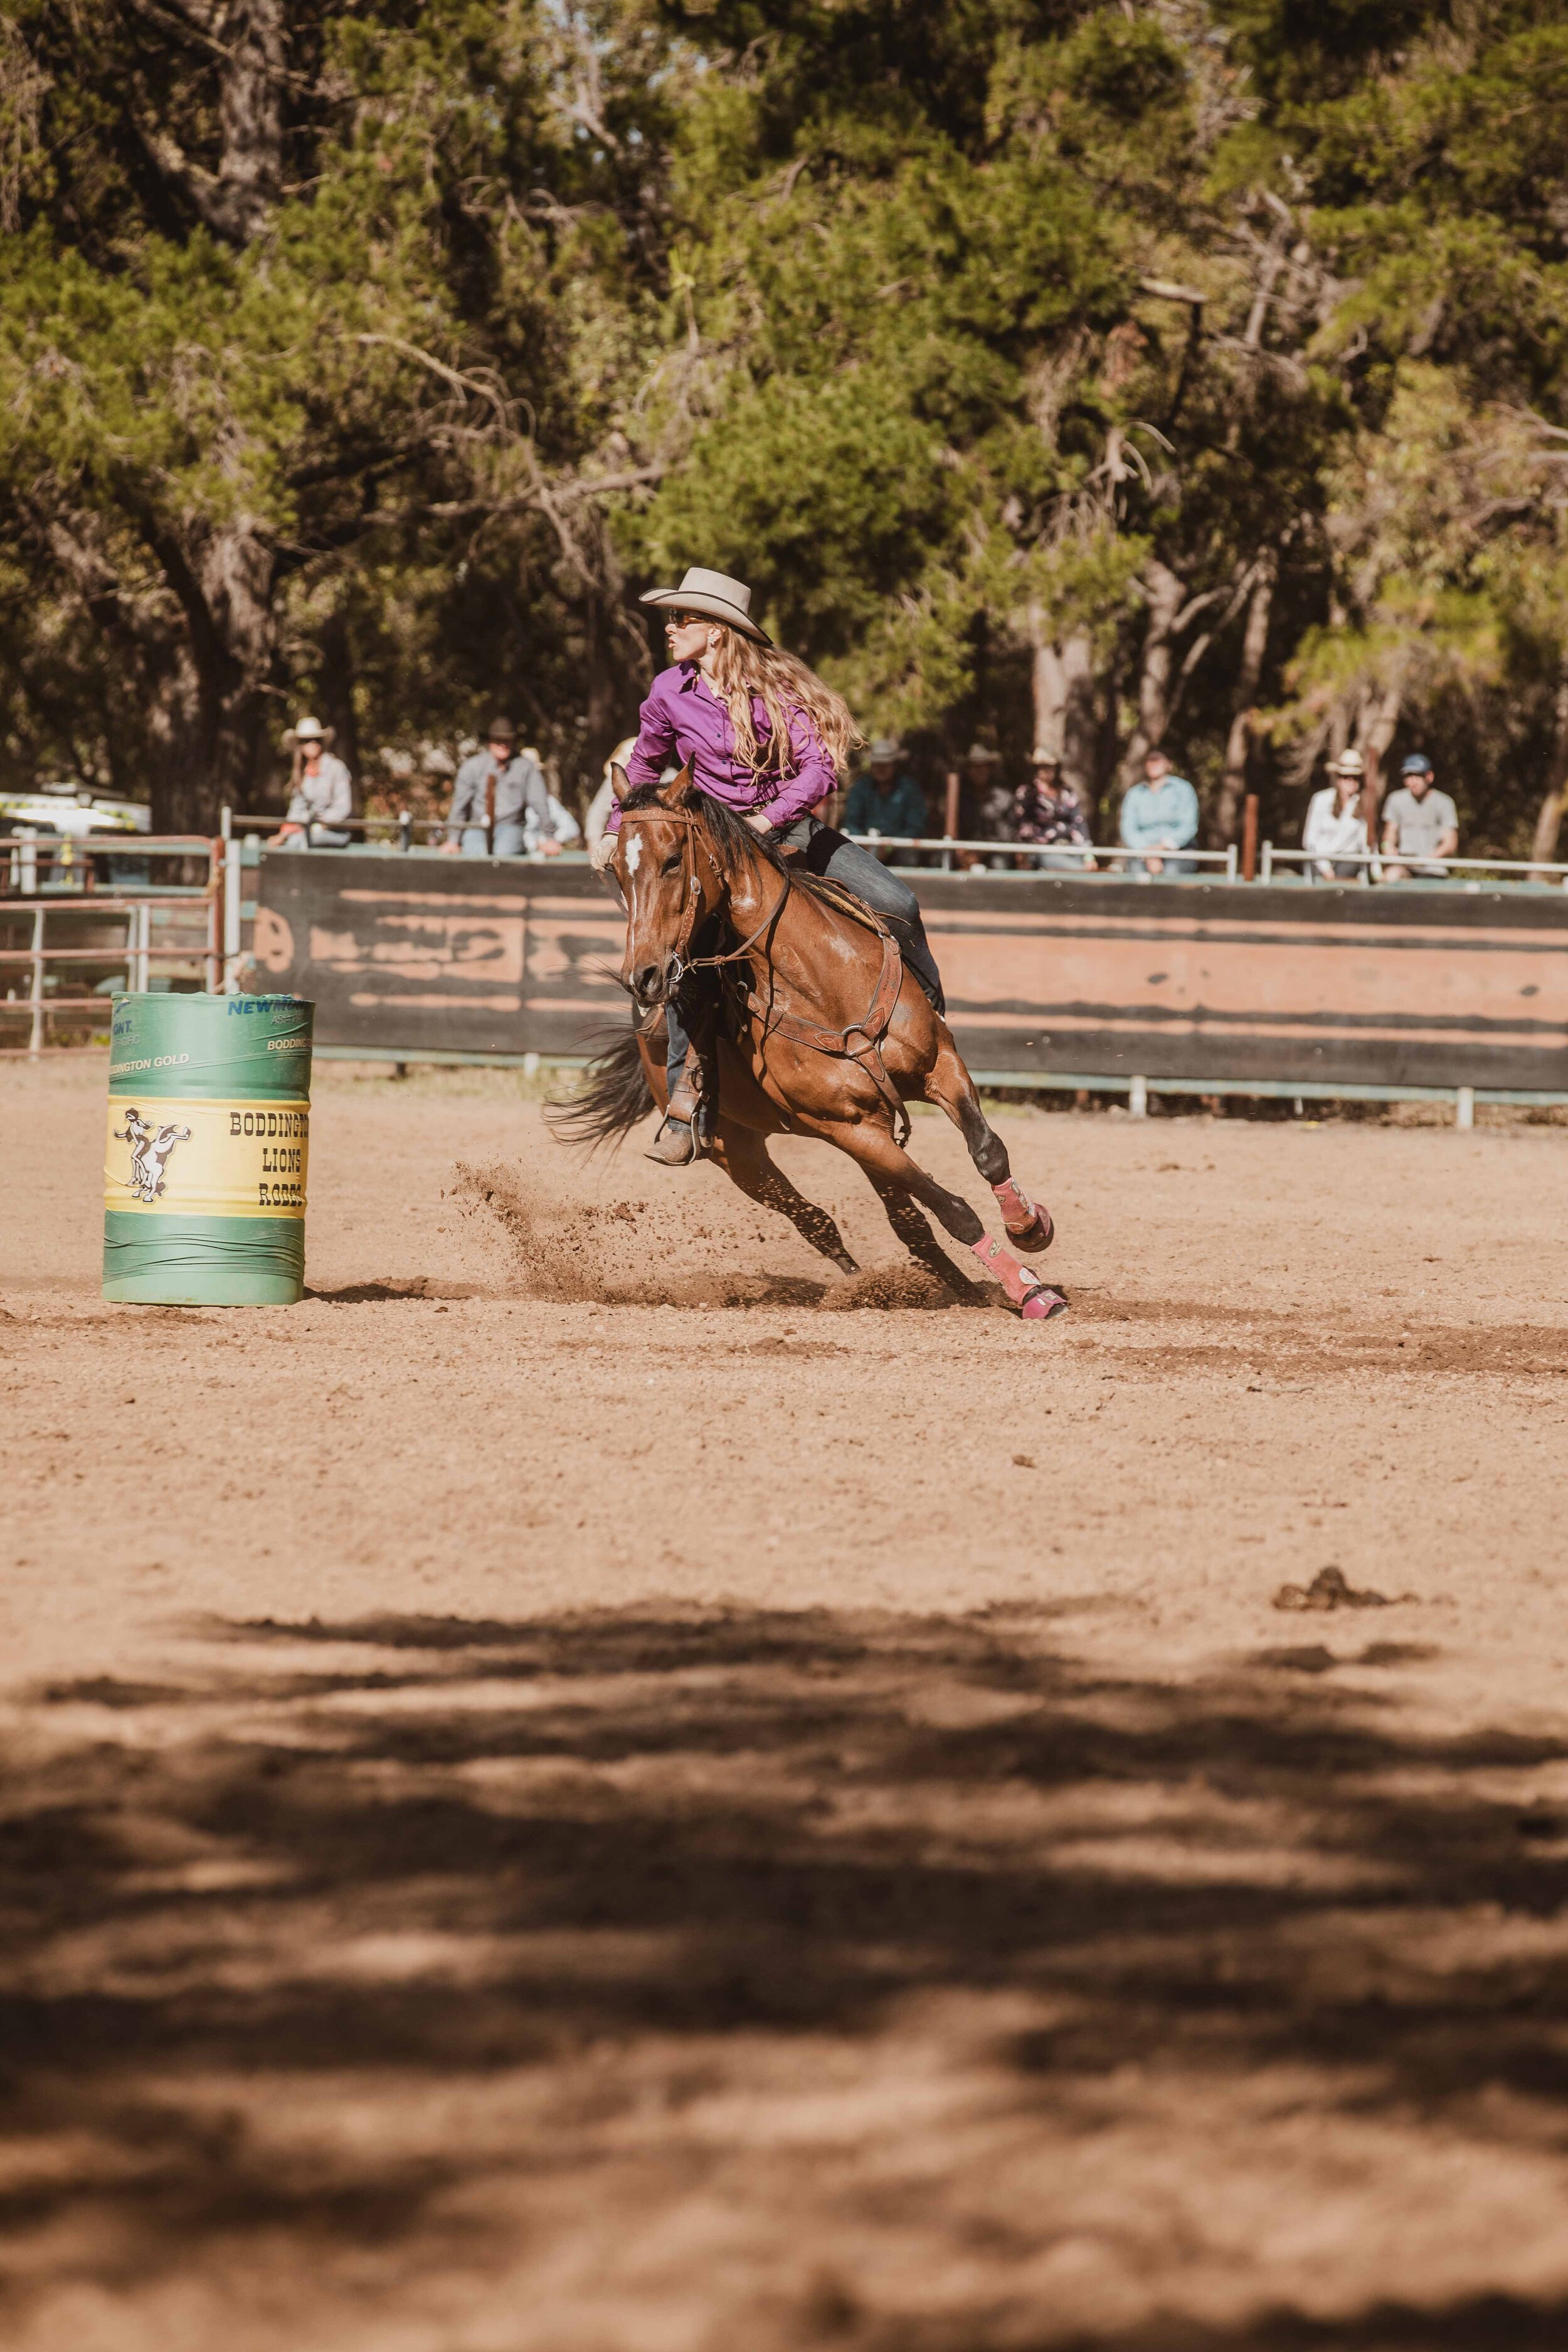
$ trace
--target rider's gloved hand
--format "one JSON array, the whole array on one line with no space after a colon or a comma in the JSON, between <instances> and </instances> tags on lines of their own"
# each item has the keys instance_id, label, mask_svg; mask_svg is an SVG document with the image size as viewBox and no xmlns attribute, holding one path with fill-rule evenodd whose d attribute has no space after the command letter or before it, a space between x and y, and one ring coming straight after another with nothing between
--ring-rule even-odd
<instances>
[{"instance_id":1,"label":"rider's gloved hand","mask_svg":"<svg viewBox=\"0 0 1568 2352\"><path fill-rule=\"evenodd\" d=\"M591 864L595 874L603 871L615 856L617 835L606 831L592 846L590 853Z\"/></svg>"}]
</instances>

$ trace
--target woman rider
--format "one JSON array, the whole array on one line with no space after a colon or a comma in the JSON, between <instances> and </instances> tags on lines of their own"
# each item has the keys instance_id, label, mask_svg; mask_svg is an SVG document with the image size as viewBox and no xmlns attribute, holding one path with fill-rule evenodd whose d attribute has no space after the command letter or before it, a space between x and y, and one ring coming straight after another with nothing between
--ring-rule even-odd
<instances>
[{"instance_id":1,"label":"woman rider","mask_svg":"<svg viewBox=\"0 0 1568 2352\"><path fill-rule=\"evenodd\" d=\"M667 611L666 637L672 666L658 676L641 709L638 737L626 771L632 787L658 782L670 761L689 762L695 786L743 814L746 822L805 865L857 895L889 922L909 966L939 1013L943 1007L941 983L913 891L875 857L809 813L837 784L837 766L858 738L847 705L803 662L775 646L751 616L751 590L741 581L692 567L678 588L649 591L640 601ZM699 1058L689 1051L696 1003L683 989L680 1002L667 1006L668 1112L647 1156L667 1165L685 1165L697 1155L692 1122L700 1102ZM601 864L612 854L619 811L612 814Z\"/></svg>"}]
</instances>

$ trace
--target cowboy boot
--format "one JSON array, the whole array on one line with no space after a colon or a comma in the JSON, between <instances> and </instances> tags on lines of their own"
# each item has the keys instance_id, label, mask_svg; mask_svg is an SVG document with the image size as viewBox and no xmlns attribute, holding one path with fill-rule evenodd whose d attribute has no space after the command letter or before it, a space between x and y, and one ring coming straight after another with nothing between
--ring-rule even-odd
<instances>
[{"instance_id":1,"label":"cowboy boot","mask_svg":"<svg viewBox=\"0 0 1568 2352\"><path fill-rule=\"evenodd\" d=\"M715 1023L711 1012L692 1030L684 1064L668 1097L666 1116L646 1156L664 1166L687 1166L711 1144L716 1111L718 1074L716 1057Z\"/></svg>"},{"instance_id":2,"label":"cowboy boot","mask_svg":"<svg viewBox=\"0 0 1568 2352\"><path fill-rule=\"evenodd\" d=\"M689 1048L678 1082L669 1093L665 1118L645 1156L659 1164L674 1167L689 1165L698 1155L698 1140L693 1124L700 1102L695 1073L696 1051L694 1044Z\"/></svg>"}]
</instances>

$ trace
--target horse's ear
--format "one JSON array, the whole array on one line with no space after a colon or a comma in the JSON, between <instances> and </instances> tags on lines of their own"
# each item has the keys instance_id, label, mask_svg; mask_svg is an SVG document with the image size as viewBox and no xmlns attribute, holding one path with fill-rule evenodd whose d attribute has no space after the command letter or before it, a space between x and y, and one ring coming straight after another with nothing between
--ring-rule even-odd
<instances>
[{"instance_id":1,"label":"horse's ear","mask_svg":"<svg viewBox=\"0 0 1568 2352\"><path fill-rule=\"evenodd\" d=\"M626 798L630 788L626 769L613 761L610 764L610 776L613 796L618 802Z\"/></svg>"},{"instance_id":2,"label":"horse's ear","mask_svg":"<svg viewBox=\"0 0 1568 2352\"><path fill-rule=\"evenodd\" d=\"M690 761L689 757L667 789L666 799L671 806L698 806L702 796L692 780Z\"/></svg>"}]
</instances>

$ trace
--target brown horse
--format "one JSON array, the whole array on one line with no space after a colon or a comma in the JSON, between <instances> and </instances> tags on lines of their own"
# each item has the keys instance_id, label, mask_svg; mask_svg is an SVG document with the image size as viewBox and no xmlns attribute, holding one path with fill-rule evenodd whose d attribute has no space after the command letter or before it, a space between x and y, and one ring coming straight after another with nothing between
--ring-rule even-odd
<instances>
[{"instance_id":1,"label":"brown horse","mask_svg":"<svg viewBox=\"0 0 1568 2352\"><path fill-rule=\"evenodd\" d=\"M1005 1147L988 1123L948 1027L904 967L894 940L871 910L792 863L731 810L695 789L686 770L667 785L630 789L617 773L622 821L611 868L628 914L623 976L639 1024L591 1066L584 1091L557 1116L557 1130L569 1139L596 1141L624 1133L666 1095L664 1005L687 971L707 966L720 976L719 1103L710 1155L746 1195L788 1217L812 1246L847 1275L858 1270L832 1219L798 1192L767 1154L765 1137L781 1132L818 1136L863 1167L898 1237L913 1257L957 1294L984 1298L941 1248L920 1207L974 1255L1025 1319L1045 1320L1068 1304L986 1230L971 1205L926 1173L905 1150L910 1098L937 1104L959 1128L976 1169L995 1195L1011 1244L1032 1254L1050 1246L1052 1222L1014 1182ZM709 939L716 951L694 956L691 943Z\"/></svg>"}]
</instances>

